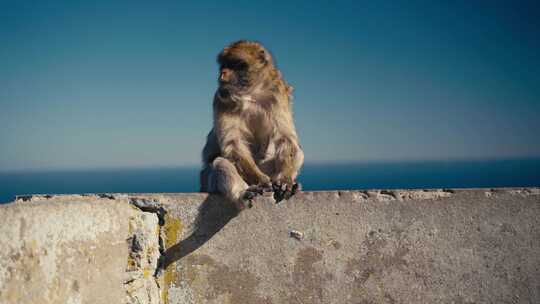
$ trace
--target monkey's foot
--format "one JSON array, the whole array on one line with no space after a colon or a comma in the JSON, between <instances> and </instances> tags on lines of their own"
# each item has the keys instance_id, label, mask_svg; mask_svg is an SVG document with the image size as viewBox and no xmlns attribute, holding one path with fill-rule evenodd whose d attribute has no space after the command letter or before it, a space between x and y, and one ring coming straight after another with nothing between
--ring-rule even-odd
<instances>
[{"instance_id":1,"label":"monkey's foot","mask_svg":"<svg viewBox=\"0 0 540 304\"><path fill-rule=\"evenodd\" d=\"M246 191L249 192L255 193L258 195L262 195L265 193L273 192L274 191L273 188L272 183L268 182L269 183L264 183L256 185L250 185Z\"/></svg>"},{"instance_id":2,"label":"monkey's foot","mask_svg":"<svg viewBox=\"0 0 540 304\"><path fill-rule=\"evenodd\" d=\"M268 185L264 184L262 185L252 185L247 188L244 192L243 196L242 197L243 206L241 206L241 209L250 208L253 206L253 200L259 195L263 195L265 191L266 192L271 192L272 190L271 186L269 183Z\"/></svg>"},{"instance_id":3,"label":"monkey's foot","mask_svg":"<svg viewBox=\"0 0 540 304\"><path fill-rule=\"evenodd\" d=\"M240 211L246 208L252 208L253 206L253 202L254 198L258 195L258 193L247 190L246 190L243 195L241 199L241 200L237 206Z\"/></svg>"},{"instance_id":4,"label":"monkey's foot","mask_svg":"<svg viewBox=\"0 0 540 304\"><path fill-rule=\"evenodd\" d=\"M274 198L276 202L277 203L281 202L283 199L287 200L298 192L302 190L300 189L302 188L300 183L296 183L290 184L278 182L274 182L272 185L274 193Z\"/></svg>"}]
</instances>

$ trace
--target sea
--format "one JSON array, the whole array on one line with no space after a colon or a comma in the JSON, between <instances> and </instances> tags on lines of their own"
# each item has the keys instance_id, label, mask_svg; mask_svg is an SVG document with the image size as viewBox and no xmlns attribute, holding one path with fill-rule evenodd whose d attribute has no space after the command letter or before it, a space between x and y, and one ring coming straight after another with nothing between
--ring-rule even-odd
<instances>
[{"instance_id":1,"label":"sea","mask_svg":"<svg viewBox=\"0 0 540 304\"><path fill-rule=\"evenodd\" d=\"M414 189L457 188L540 187L540 158L529 159L435 161L390 161L342 163L306 163L302 169L299 179L305 191L328 190L377 189ZM95 169L0 172L0 203L6 203L14 200L17 195L44 194L120 193L154 193L199 192L199 167L187 167L112 169Z\"/></svg>"}]
</instances>

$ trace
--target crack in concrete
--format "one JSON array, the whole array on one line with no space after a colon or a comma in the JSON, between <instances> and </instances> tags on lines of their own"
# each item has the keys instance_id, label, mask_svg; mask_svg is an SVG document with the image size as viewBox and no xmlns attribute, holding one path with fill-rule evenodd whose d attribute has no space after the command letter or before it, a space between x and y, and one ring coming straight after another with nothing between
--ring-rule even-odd
<instances>
[{"instance_id":1,"label":"crack in concrete","mask_svg":"<svg viewBox=\"0 0 540 304\"><path fill-rule=\"evenodd\" d=\"M130 224L130 238L128 238L128 243L130 250L127 271L134 270L137 276L130 281L125 281L127 295L128 299L128 303L138 303L163 304L161 286L159 276L163 262L164 244L162 237L162 228L165 222L165 216L166 212L157 199L152 199L137 197L129 197L128 202L132 206L144 214L151 214L155 217L153 222L154 226L154 231L141 227L140 223L141 219L137 218L131 219ZM147 284L151 275L153 284ZM131 290L129 285L135 286ZM136 282L138 280L143 282Z\"/></svg>"}]
</instances>

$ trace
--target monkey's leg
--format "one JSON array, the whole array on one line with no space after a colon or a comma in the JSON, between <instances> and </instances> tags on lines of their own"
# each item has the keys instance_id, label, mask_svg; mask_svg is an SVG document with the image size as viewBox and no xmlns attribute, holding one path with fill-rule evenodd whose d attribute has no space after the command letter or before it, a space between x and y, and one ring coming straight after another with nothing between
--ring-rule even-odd
<instances>
[{"instance_id":1,"label":"monkey's leg","mask_svg":"<svg viewBox=\"0 0 540 304\"><path fill-rule=\"evenodd\" d=\"M208 192L217 192L223 194L225 197L233 202L239 210L245 209L245 207L251 207L252 201L258 194L262 194L261 190L255 187L249 187L239 174L234 164L228 160L222 157L217 157L210 166L208 177L206 184L208 185Z\"/></svg>"},{"instance_id":2,"label":"monkey's leg","mask_svg":"<svg viewBox=\"0 0 540 304\"><path fill-rule=\"evenodd\" d=\"M258 166L254 160L250 150L246 145L237 141L235 142L227 143L223 148L223 156L227 159L231 160L236 166L238 173L251 185L262 185L270 183L270 179Z\"/></svg>"}]
</instances>

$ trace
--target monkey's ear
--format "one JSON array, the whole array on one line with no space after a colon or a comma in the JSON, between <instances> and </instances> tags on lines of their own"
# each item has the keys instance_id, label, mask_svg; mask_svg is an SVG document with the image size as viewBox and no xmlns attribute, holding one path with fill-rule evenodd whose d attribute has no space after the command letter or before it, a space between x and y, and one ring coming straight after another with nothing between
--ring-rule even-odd
<instances>
[{"instance_id":1,"label":"monkey's ear","mask_svg":"<svg viewBox=\"0 0 540 304\"><path fill-rule=\"evenodd\" d=\"M294 89L295 88L290 85L287 85L287 90L289 95L291 95L293 93Z\"/></svg>"},{"instance_id":2,"label":"monkey's ear","mask_svg":"<svg viewBox=\"0 0 540 304\"><path fill-rule=\"evenodd\" d=\"M259 50L259 59L265 64L270 63L271 61L271 56L268 51L267 51L263 49Z\"/></svg>"},{"instance_id":3,"label":"monkey's ear","mask_svg":"<svg viewBox=\"0 0 540 304\"><path fill-rule=\"evenodd\" d=\"M293 97L293 93L294 89L292 86L287 84L286 86L287 94L289 98L289 102L292 102Z\"/></svg>"}]
</instances>

